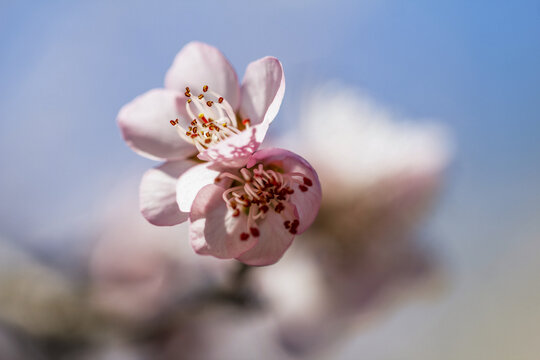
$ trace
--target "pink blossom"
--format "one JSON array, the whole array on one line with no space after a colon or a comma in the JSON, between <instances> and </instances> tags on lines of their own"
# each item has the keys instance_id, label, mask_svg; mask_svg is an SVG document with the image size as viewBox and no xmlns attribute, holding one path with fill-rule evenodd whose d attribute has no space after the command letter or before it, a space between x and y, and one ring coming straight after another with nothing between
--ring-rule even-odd
<instances>
[{"instance_id":1,"label":"pink blossom","mask_svg":"<svg viewBox=\"0 0 540 360\"><path fill-rule=\"evenodd\" d=\"M201 164L190 169L181 176L177 184L177 200L181 211L190 211L190 240L195 251L200 254L209 255L224 259L234 258L249 265L269 265L278 261L293 241L295 235L304 232L311 224L317 215L321 200L321 188L316 172L303 158L287 150L271 148L256 152L248 158L245 166L225 169L214 163Z\"/></svg>"},{"instance_id":2,"label":"pink blossom","mask_svg":"<svg viewBox=\"0 0 540 360\"><path fill-rule=\"evenodd\" d=\"M196 155L202 161L217 161L234 167L243 164L246 158L257 150L280 107L285 88L283 70L280 62L274 57L265 57L248 64L241 86L235 71L221 52L215 47L199 42L190 42L178 53L165 78L165 88L153 89L137 97L120 109L117 120L124 139L135 152L150 159L165 161L165 163L147 172L141 184L141 211L147 220L156 225L174 225L187 220L188 214L179 210L174 196L169 197L178 177L197 162L191 159Z\"/></svg>"}]
</instances>

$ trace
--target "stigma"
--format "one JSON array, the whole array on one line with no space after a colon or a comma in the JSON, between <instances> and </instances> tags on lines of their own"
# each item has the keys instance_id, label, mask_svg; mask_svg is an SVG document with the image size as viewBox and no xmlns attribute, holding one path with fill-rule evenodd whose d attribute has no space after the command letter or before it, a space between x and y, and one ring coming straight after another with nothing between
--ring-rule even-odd
<instances>
[{"instance_id":1,"label":"stigma","mask_svg":"<svg viewBox=\"0 0 540 360\"><path fill-rule=\"evenodd\" d=\"M245 128L249 128L251 124L250 119L237 120L236 114L228 101L221 95L211 90L208 85L203 85L201 93L195 96L191 93L191 89L186 86L184 94L186 98L185 107L187 113L191 119L187 127L183 127L180 119L170 120L170 124L177 128L178 133L181 137L194 145L200 153L214 145L226 139L231 136L238 134Z\"/></svg>"},{"instance_id":2,"label":"stigma","mask_svg":"<svg viewBox=\"0 0 540 360\"><path fill-rule=\"evenodd\" d=\"M233 180L230 187L223 192L222 196L231 216L235 218L246 216L247 220L246 229L240 235L240 240L245 241L252 237L260 237L259 224L272 212L281 216L283 220L282 225L284 230L294 235L300 223L294 215L291 196L296 191L307 192L314 182L303 174L295 172L284 173L275 167L267 168L261 163L251 169L243 168L236 174L225 172L220 174L215 180L218 184L224 177Z\"/></svg>"}]
</instances>

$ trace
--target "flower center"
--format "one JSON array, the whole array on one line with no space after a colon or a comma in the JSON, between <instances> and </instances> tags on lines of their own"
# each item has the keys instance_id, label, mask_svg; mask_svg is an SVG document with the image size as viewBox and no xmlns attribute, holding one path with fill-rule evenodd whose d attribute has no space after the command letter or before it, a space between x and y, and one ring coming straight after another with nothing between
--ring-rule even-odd
<instances>
[{"instance_id":1,"label":"flower center","mask_svg":"<svg viewBox=\"0 0 540 360\"><path fill-rule=\"evenodd\" d=\"M187 129L183 128L179 123L179 119L170 120L170 123L177 128L179 135L188 141L193 143L200 153L215 144L233 135L237 134L245 128L250 127L250 119L244 119L240 125L237 121L234 111L228 101L216 92L209 90L208 85L203 85L201 93L197 96L193 96L189 87L186 87L185 95L187 98L185 105L187 113L192 119Z\"/></svg>"},{"instance_id":2,"label":"flower center","mask_svg":"<svg viewBox=\"0 0 540 360\"><path fill-rule=\"evenodd\" d=\"M292 234L296 234L299 224L299 220L294 218L290 201L290 197L296 191L292 188L296 186L301 191L306 193L312 185L312 181L303 174L294 172L285 174L273 169L265 169L262 163L257 166L252 169L242 168L239 176L226 172L222 173L216 178L216 182L220 182L222 178L227 177L233 180L231 187L223 192L223 199L234 217L247 216L247 231L240 234L240 239L245 241L251 236L258 237L260 233L257 224L264 219L269 211L273 211L283 217L283 227Z\"/></svg>"}]
</instances>

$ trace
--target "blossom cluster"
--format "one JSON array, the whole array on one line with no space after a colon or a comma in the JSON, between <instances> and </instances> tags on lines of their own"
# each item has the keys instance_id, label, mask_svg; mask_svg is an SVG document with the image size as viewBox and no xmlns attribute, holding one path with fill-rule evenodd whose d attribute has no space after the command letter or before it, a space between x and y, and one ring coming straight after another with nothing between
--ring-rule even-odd
<instances>
[{"instance_id":1,"label":"blossom cluster","mask_svg":"<svg viewBox=\"0 0 540 360\"><path fill-rule=\"evenodd\" d=\"M166 75L164 88L151 90L137 97L120 109L117 120L124 139L133 150L142 156L164 162L143 175L140 188L140 205L143 216L154 225L169 226L189 221L189 236L193 249L198 253L224 259L236 259L248 265L269 265L278 261L293 241L294 237L307 229L315 219L321 202L321 187L317 174L308 162L298 155L284 149L270 148L259 150L270 125L278 113L284 95L285 81L281 63L275 57L264 57L249 64L241 84L233 67L219 50L207 44L192 41L178 53Z\"/></svg>"}]
</instances>

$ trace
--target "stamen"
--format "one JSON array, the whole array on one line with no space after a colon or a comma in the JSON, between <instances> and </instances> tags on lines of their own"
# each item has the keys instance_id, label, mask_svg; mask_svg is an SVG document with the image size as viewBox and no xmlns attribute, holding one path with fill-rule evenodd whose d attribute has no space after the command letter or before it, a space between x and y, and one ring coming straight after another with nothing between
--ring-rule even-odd
<instances>
[{"instance_id":1,"label":"stamen","mask_svg":"<svg viewBox=\"0 0 540 360\"><path fill-rule=\"evenodd\" d=\"M203 152L217 143L241 132L238 128L237 116L231 106L224 97L210 90L208 85L203 85L201 94L193 96L189 87L186 87L184 94L187 98L185 105L187 115L193 120L189 123L193 127L201 126L204 129L199 128L191 129L187 131L179 126L178 121L170 121L172 126L178 126L179 135L193 143L199 152ZM249 127L249 119L245 119L244 126ZM213 122L213 126L209 125Z\"/></svg>"},{"instance_id":2,"label":"stamen","mask_svg":"<svg viewBox=\"0 0 540 360\"><path fill-rule=\"evenodd\" d=\"M226 177L235 181L236 185L222 192L222 197L233 217L247 216L246 231L240 235L241 240L247 240L249 236L260 237L260 229L257 225L258 221L263 221L271 208L276 214L280 214L284 220L283 226L292 234L296 234L298 230L299 220L290 218L291 212L285 210L290 209L289 198L294 191L291 187L293 183L300 182L289 173L282 174L281 172L268 169L267 171L261 163L253 169L241 168L237 174L233 174L226 172L220 174L215 180L217 182ZM307 191L307 186L301 184L305 188Z\"/></svg>"}]
</instances>

